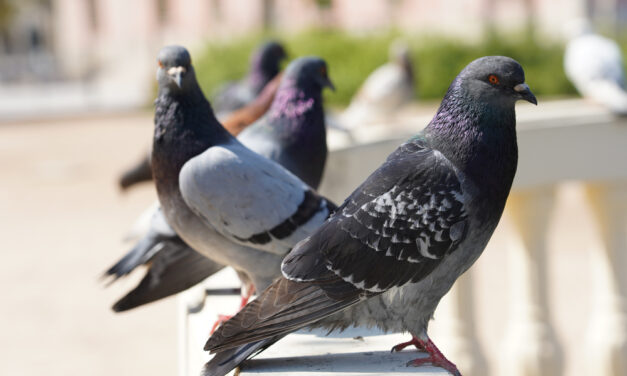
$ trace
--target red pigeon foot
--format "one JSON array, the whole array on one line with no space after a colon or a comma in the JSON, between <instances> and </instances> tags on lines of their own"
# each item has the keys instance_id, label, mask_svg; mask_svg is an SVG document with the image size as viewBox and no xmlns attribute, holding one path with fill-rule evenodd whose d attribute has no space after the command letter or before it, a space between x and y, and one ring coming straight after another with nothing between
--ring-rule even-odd
<instances>
[{"instance_id":1,"label":"red pigeon foot","mask_svg":"<svg viewBox=\"0 0 627 376\"><path fill-rule=\"evenodd\" d=\"M431 340L427 337L426 341L422 340L419 338L413 337L418 343L430 356L423 358L418 358L411 361L406 364L408 366L412 366L417 367L429 363L434 366L443 368L450 373L455 376L462 376L455 364L450 361L445 357Z\"/></svg>"},{"instance_id":2,"label":"red pigeon foot","mask_svg":"<svg viewBox=\"0 0 627 376\"><path fill-rule=\"evenodd\" d=\"M405 342L399 344L392 347L391 352L399 352L411 345L413 345L419 350L417 351L426 352L426 350L415 336L412 336L412 340Z\"/></svg>"},{"instance_id":3,"label":"red pigeon foot","mask_svg":"<svg viewBox=\"0 0 627 376\"><path fill-rule=\"evenodd\" d=\"M242 309L248 302L252 296L255 292L256 291L254 286L251 282L251 284L245 288L244 287L241 289L245 289L246 292L241 296L241 302L238 311Z\"/></svg>"}]
</instances>

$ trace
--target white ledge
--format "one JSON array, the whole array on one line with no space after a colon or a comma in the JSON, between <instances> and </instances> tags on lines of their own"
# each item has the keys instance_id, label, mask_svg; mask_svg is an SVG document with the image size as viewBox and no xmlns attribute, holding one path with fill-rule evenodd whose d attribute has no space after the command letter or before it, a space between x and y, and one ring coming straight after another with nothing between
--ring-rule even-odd
<instances>
[{"instance_id":1,"label":"white ledge","mask_svg":"<svg viewBox=\"0 0 627 376\"><path fill-rule=\"evenodd\" d=\"M288 335L254 358L243 363L239 375L262 375L319 376L340 374L344 376L359 375L406 375L410 374L431 375L448 375L445 370L431 366L407 367L406 363L414 359L428 356L409 346L403 352L390 353L392 346L411 339L408 334L385 334L375 329L349 328L343 332L326 335L326 331L318 330L312 331L304 330ZM180 375L198 375L202 366L211 356L201 351L209 333L209 329L219 314L233 314L240 302L239 294L224 294L224 292L240 285L236 275L231 269L224 269L208 279L202 284L194 287L179 296L179 302L181 325L181 366ZM236 371L232 371L229 375L237 375Z\"/></svg>"},{"instance_id":2,"label":"white ledge","mask_svg":"<svg viewBox=\"0 0 627 376\"><path fill-rule=\"evenodd\" d=\"M374 330L350 329L342 333L325 336L326 332L322 331L307 332L303 331L289 335L266 350L257 357L246 362L242 367L240 375L272 375L313 376L335 375L339 373L343 376L372 375L406 375L410 374L433 375L448 375L445 370L431 366L413 367L407 367L406 363L414 359L425 357L427 353L419 353L414 347L409 347L401 352L390 353L390 349L396 344L409 340L409 335L397 334L383 334Z\"/></svg>"}]
</instances>

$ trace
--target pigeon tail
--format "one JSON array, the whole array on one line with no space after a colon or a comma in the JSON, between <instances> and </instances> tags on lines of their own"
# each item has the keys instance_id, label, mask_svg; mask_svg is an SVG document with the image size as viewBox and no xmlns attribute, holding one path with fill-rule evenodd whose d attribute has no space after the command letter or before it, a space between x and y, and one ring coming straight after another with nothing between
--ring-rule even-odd
<instances>
[{"instance_id":1,"label":"pigeon tail","mask_svg":"<svg viewBox=\"0 0 627 376\"><path fill-rule=\"evenodd\" d=\"M201 282L222 269L223 265L214 262L195 251L180 241L161 241L160 250L153 258L149 268L139 285L114 304L112 308L114 312L122 312L168 297L183 291Z\"/></svg>"},{"instance_id":2,"label":"pigeon tail","mask_svg":"<svg viewBox=\"0 0 627 376\"><path fill-rule=\"evenodd\" d=\"M313 283L305 282L297 282L282 278L278 279L271 285L255 300L247 305L236 315L230 320L223 324L209 339L204 347L205 351L220 352L254 342L271 338L280 337L313 323L333 313L337 312L361 301L362 290L356 289L333 273L329 272Z\"/></svg>"},{"instance_id":3,"label":"pigeon tail","mask_svg":"<svg viewBox=\"0 0 627 376\"><path fill-rule=\"evenodd\" d=\"M623 116L627 116L627 91L617 83L607 80L599 80L589 84L585 90L584 95L605 106L615 114Z\"/></svg>"},{"instance_id":4,"label":"pigeon tail","mask_svg":"<svg viewBox=\"0 0 627 376\"><path fill-rule=\"evenodd\" d=\"M246 344L226 350L215 355L210 361L206 363L201 375L204 376L223 376L247 359L263 351L277 341L283 337L281 336L265 339L260 341Z\"/></svg>"},{"instance_id":5,"label":"pigeon tail","mask_svg":"<svg viewBox=\"0 0 627 376\"><path fill-rule=\"evenodd\" d=\"M159 250L158 243L151 237L144 237L125 255L117 262L112 266L103 274L103 279L110 275L114 279L110 282L114 282L118 279L131 273L134 269L150 260L151 257Z\"/></svg>"},{"instance_id":6,"label":"pigeon tail","mask_svg":"<svg viewBox=\"0 0 627 376\"><path fill-rule=\"evenodd\" d=\"M136 184L143 182L152 180L152 172L151 168L150 159L148 156L144 156L139 162L129 169L125 171L122 175L119 180L119 185L122 190L125 190Z\"/></svg>"}]
</instances>

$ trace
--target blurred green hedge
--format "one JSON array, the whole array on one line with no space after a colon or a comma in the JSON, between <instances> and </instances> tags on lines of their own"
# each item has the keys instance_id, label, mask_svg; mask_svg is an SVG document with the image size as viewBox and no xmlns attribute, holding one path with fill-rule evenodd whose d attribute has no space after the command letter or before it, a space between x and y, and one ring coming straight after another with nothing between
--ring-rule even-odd
<instances>
[{"instance_id":1,"label":"blurred green hedge","mask_svg":"<svg viewBox=\"0 0 627 376\"><path fill-rule=\"evenodd\" d=\"M535 43L533 37L523 34L516 36L487 37L480 43L465 42L439 36L413 35L402 34L394 31L360 36L337 31L313 30L292 35L276 35L266 34L242 38L225 43L208 43L201 51L197 51L194 61L200 83L207 94L213 93L217 87L225 81L238 79L246 73L250 54L256 45L265 39L274 38L282 41L287 48L290 59L305 55L317 55L327 60L329 67L329 74L337 89L335 93L327 92L325 96L327 103L333 105L346 105L367 75L388 59L388 46L395 39L401 37L410 45L416 69L416 77L419 99L434 100L441 98L452 80L466 64L476 58L486 55L508 55L521 63L526 71L527 82L537 96L558 95L575 95L576 91L565 77L562 66L563 46L558 44Z\"/></svg>"}]
</instances>

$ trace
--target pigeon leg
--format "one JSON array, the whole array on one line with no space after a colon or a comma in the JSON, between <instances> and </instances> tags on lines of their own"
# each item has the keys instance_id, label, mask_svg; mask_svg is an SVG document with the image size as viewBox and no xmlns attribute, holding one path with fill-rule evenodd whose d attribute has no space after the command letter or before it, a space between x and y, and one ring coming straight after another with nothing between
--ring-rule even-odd
<instances>
[{"instance_id":1,"label":"pigeon leg","mask_svg":"<svg viewBox=\"0 0 627 376\"><path fill-rule=\"evenodd\" d=\"M246 287L242 289L246 292L242 295L241 299L241 303L239 309L240 310L246 305L252 296L255 292L256 291L254 285L251 283Z\"/></svg>"},{"instance_id":2,"label":"pigeon leg","mask_svg":"<svg viewBox=\"0 0 627 376\"><path fill-rule=\"evenodd\" d=\"M418 358L411 361L406 364L408 366L412 366L417 367L429 363L434 366L443 368L450 373L455 376L461 376L461 374L454 363L450 362L440 351L437 347L426 334L424 334L425 340L419 337L418 338L414 337L430 356L423 358Z\"/></svg>"},{"instance_id":3,"label":"pigeon leg","mask_svg":"<svg viewBox=\"0 0 627 376\"><path fill-rule=\"evenodd\" d=\"M426 352L426 349L422 346L417 337L413 336L412 335L412 340L398 344L392 347L391 352L397 352L401 351L407 347L411 345L414 345L419 351Z\"/></svg>"}]
</instances>

